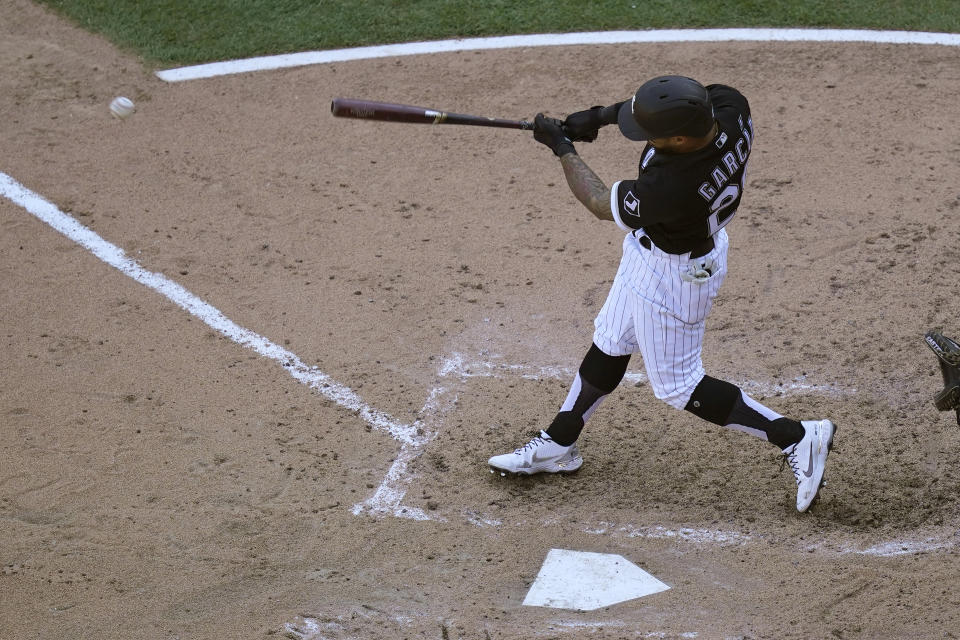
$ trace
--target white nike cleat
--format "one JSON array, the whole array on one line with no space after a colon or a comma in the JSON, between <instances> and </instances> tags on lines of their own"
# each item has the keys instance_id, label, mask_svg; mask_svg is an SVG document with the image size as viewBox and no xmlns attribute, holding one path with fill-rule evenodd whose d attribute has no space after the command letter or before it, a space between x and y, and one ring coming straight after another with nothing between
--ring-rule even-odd
<instances>
[{"instance_id":1,"label":"white nike cleat","mask_svg":"<svg viewBox=\"0 0 960 640\"><path fill-rule=\"evenodd\" d=\"M583 460L575 443L568 447L561 446L553 441L545 432L541 431L539 436L534 437L529 443L511 453L491 457L488 462L492 473L499 472L502 476L508 473L529 475L543 472L554 473L569 473L577 470L582 466Z\"/></svg>"},{"instance_id":2,"label":"white nike cleat","mask_svg":"<svg viewBox=\"0 0 960 640\"><path fill-rule=\"evenodd\" d=\"M814 500L823 482L823 478L827 456L832 446L836 427L829 419L818 421L801 421L805 431L804 437L798 442L782 450L784 462L790 466L797 480L797 510L804 513Z\"/></svg>"}]
</instances>

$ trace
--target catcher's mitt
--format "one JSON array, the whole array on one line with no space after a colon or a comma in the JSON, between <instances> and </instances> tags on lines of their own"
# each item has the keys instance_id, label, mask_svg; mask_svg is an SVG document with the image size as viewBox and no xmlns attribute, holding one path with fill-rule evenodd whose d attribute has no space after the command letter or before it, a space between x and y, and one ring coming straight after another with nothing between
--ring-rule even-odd
<instances>
[{"instance_id":1,"label":"catcher's mitt","mask_svg":"<svg viewBox=\"0 0 960 640\"><path fill-rule=\"evenodd\" d=\"M941 411L956 410L958 425L960 425L960 345L952 339L946 337L937 330L930 330L925 335L925 342L937 355L944 382L944 389L937 393L934 400L937 409Z\"/></svg>"}]
</instances>

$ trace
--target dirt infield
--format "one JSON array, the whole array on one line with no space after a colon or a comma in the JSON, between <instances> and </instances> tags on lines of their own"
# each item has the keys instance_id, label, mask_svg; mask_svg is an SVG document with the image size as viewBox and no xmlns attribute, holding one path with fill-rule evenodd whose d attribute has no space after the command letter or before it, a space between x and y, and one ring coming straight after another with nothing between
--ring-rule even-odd
<instances>
[{"instance_id":1,"label":"dirt infield","mask_svg":"<svg viewBox=\"0 0 960 640\"><path fill-rule=\"evenodd\" d=\"M960 336L955 294L960 265L959 49L943 46L742 42L514 49L351 62L166 84L134 59L24 0L0 4L0 171L51 202L151 272L160 274L283 352L269 358L206 325L207 319L107 264L6 197L0 197L0 333L4 371L0 387L0 637L6 638L477 638L939 638L960 636L960 427L932 406L941 375L921 336L932 326ZM625 98L643 79L665 72L736 85L751 101L758 134L743 204L731 227L730 272L710 319L704 357L707 369L789 415L832 418L840 427L821 500L806 514L795 513L793 478L779 467L776 448L741 433L713 428L657 402L642 381L642 362L592 419L581 440L586 465L574 476L512 480L489 475L484 460L519 444L553 415L591 338L592 323L619 261L621 231L596 220L569 195L558 162L526 132L463 127L434 128L333 119L327 110L332 96L356 96L511 118L554 115ZM621 554L672 587L668 591L587 613L520 605L550 548ZM637 148L612 130L579 151L607 182L635 175ZM138 112L126 122L111 118L106 106L116 94L134 98ZM292 375L291 354L322 379L314 387Z\"/></svg>"}]
</instances>

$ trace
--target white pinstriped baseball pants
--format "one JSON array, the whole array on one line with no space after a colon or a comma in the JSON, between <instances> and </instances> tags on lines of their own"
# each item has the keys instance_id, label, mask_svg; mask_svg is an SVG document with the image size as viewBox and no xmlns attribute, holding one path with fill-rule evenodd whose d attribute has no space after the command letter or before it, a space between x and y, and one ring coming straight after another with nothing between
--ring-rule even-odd
<instances>
[{"instance_id":1,"label":"white pinstriped baseball pants","mask_svg":"<svg viewBox=\"0 0 960 640\"><path fill-rule=\"evenodd\" d=\"M612 356L621 356L640 352L650 384L657 398L678 409L684 409L695 388L705 375L701 357L706 318L727 272L728 235L722 228L714 235L715 246L711 253L691 261L687 254L668 254L652 246L648 250L639 243L638 237L643 235L642 230L626 235L623 244L623 254L619 268L607 298L595 320L594 343L605 353ZM694 263L712 263L712 276L701 282L691 282L681 277Z\"/></svg>"}]
</instances>

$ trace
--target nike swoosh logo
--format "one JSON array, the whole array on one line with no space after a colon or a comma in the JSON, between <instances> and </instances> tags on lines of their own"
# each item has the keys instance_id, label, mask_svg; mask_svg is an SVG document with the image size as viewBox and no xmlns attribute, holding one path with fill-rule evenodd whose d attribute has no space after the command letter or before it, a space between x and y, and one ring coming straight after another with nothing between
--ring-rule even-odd
<instances>
[{"instance_id":1,"label":"nike swoosh logo","mask_svg":"<svg viewBox=\"0 0 960 640\"><path fill-rule=\"evenodd\" d=\"M532 457L532 463L534 464L550 460L555 456L549 456L542 458L538 457L536 453Z\"/></svg>"},{"instance_id":2,"label":"nike swoosh logo","mask_svg":"<svg viewBox=\"0 0 960 640\"><path fill-rule=\"evenodd\" d=\"M532 457L530 462L523 462L520 468L530 468L534 465L543 462L552 460L556 457L553 456L539 457L535 452ZM561 463L560 466L564 466Z\"/></svg>"},{"instance_id":3,"label":"nike swoosh logo","mask_svg":"<svg viewBox=\"0 0 960 640\"><path fill-rule=\"evenodd\" d=\"M807 470L803 471L804 475L808 478L812 476L813 468L814 464L813 459L813 448L811 445L810 449L810 453L808 465Z\"/></svg>"}]
</instances>

